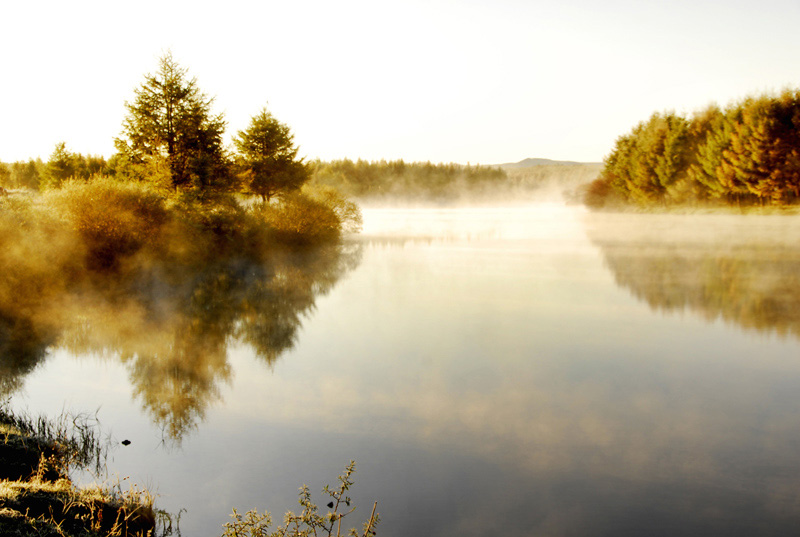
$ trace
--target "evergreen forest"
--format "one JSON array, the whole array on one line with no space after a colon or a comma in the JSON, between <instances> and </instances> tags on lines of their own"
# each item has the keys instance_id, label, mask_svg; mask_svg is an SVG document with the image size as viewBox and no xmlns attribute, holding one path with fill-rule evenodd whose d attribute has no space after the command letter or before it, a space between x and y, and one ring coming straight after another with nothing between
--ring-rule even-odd
<instances>
[{"instance_id":1,"label":"evergreen forest","mask_svg":"<svg viewBox=\"0 0 800 537\"><path fill-rule=\"evenodd\" d=\"M796 205L800 197L800 90L787 90L779 94L748 97L723 109L713 105L688 117L671 112L656 113L616 140L614 148L606 158L600 176L585 189L585 202L592 207L617 206L627 204L644 207L686 205L781 206Z\"/></svg>"}]
</instances>

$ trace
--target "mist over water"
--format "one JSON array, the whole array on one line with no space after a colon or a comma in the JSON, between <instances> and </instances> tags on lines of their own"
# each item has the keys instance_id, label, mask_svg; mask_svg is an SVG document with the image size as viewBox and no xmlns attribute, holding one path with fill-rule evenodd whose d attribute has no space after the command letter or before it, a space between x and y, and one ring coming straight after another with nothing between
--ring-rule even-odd
<instances>
[{"instance_id":1,"label":"mist over water","mask_svg":"<svg viewBox=\"0 0 800 537\"><path fill-rule=\"evenodd\" d=\"M231 507L269 509L275 518L296 507L296 487L306 482L315 494L353 458L359 463L353 497L361 515L378 499L382 521L378 535L788 535L800 521L800 365L797 220L790 217L600 215L556 201L534 204L510 203L495 207L365 208L363 232L345 247L358 254L276 263L262 278L241 279L230 270L194 285L197 309L178 309L175 292L152 291L169 299L159 311L176 310L183 325L165 315L157 325L197 327L168 334L203 334L184 356L213 356L215 360L157 359L163 353L139 351L161 340L153 324L126 344L121 337L135 310L110 307L90 325L113 318L115 328L44 341L40 366L20 366L15 374L16 402L55 414L63 408L96 409L102 424L133 443L114 452L111 470L156 487L162 509L187 509L180 523L185 535L218 535ZM183 408L162 382L170 377L200 408L178 446L164 442L164 409ZM254 340L211 327L215 317L225 326L277 327L265 341L278 341L286 319L297 319L278 359L264 360ZM198 371L180 365L204 363Z\"/></svg>"}]
</instances>

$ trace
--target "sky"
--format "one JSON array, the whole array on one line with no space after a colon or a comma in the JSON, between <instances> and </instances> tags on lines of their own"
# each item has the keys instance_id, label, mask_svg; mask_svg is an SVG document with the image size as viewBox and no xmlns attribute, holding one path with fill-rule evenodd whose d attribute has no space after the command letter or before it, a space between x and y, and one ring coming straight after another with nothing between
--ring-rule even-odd
<instances>
[{"instance_id":1,"label":"sky","mask_svg":"<svg viewBox=\"0 0 800 537\"><path fill-rule=\"evenodd\" d=\"M359 0L227 1L140 0L136 2L30 0L4 3L0 37L0 162L49 157L58 141L77 153L110 156L134 91L167 50L214 102L213 109L227 120L226 143L264 107L292 129L302 157L313 160L354 159L499 164L534 157L599 163L612 149L615 139L655 112L670 110L688 115L714 102L724 107L747 96L800 88L800 3L796 0L725 1L571 0Z\"/></svg>"}]
</instances>

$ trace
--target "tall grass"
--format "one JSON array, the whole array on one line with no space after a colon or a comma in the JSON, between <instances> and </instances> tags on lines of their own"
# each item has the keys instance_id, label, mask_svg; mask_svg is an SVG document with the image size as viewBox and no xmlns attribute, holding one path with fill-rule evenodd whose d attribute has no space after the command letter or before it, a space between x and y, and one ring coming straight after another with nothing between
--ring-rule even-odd
<instances>
[{"instance_id":1,"label":"tall grass","mask_svg":"<svg viewBox=\"0 0 800 537\"><path fill-rule=\"evenodd\" d=\"M75 487L69 474L76 469L86 469L98 476L104 473L109 442L100 438L96 418L87 415L69 416L65 414L54 420L12 412L7 401L0 405L0 503L0 535L102 536L117 537L155 535L157 514L152 493L133 485L124 491L120 485L104 486L96 485L81 489Z\"/></svg>"},{"instance_id":2,"label":"tall grass","mask_svg":"<svg viewBox=\"0 0 800 537\"><path fill-rule=\"evenodd\" d=\"M58 462L58 466L51 469L61 477L67 477L71 470L84 469L98 475L105 471L108 449L108 443L100 437L97 426L97 417L86 414L71 415L63 414L54 420L41 416L32 417L22 413L12 411L7 400L0 404L0 438L6 446L13 441L19 442L24 447L31 447L31 452L38 451L48 457L54 457ZM36 470L39 461L37 457L36 463L30 467L31 474ZM0 472L0 477L6 477Z\"/></svg>"}]
</instances>

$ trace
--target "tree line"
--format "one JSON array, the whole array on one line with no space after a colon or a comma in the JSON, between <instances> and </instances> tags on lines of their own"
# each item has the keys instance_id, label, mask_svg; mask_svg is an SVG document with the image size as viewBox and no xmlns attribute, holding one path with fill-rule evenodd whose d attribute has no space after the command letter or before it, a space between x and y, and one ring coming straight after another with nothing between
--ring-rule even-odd
<instances>
[{"instance_id":1,"label":"tree line","mask_svg":"<svg viewBox=\"0 0 800 537\"><path fill-rule=\"evenodd\" d=\"M90 155L86 156L79 153L70 152L67 148L65 142L58 142L48 162L43 162L40 158L14 162L9 164L0 163L0 186L12 189L42 190L59 185L69 178L75 178L86 180L93 176L100 175L108 175L114 173L108 162L103 156Z\"/></svg>"},{"instance_id":2,"label":"tree line","mask_svg":"<svg viewBox=\"0 0 800 537\"><path fill-rule=\"evenodd\" d=\"M602 206L616 203L632 203L640 206L697 203L717 203L737 205L780 205L797 204L800 199L800 91L788 90L779 94L748 97L723 109L713 105L687 118L672 112L655 113L646 121L640 122L629 133L618 138L612 151L606 158L600 176L586 189L585 200L590 206Z\"/></svg>"},{"instance_id":3,"label":"tree line","mask_svg":"<svg viewBox=\"0 0 800 537\"><path fill-rule=\"evenodd\" d=\"M0 165L0 184L8 188L23 188L35 190L57 188L70 179L86 180L97 175L112 176L121 180L143 182L177 191L192 191L202 196L223 193L242 193L260 196L265 202L278 195L298 190L310 177L310 169L298 153L290 128L275 118L266 107L255 115L246 129L238 132L233 141L234 151L223 147L223 136L226 124L222 115L212 112L213 99L201 92L196 80L167 53L160 58L157 73L146 75L143 83L135 89L134 100L125 103L127 111L120 136L114 140L117 152L108 161L102 156L86 156L70 151L64 142L57 143L47 162L36 160Z\"/></svg>"},{"instance_id":4,"label":"tree line","mask_svg":"<svg viewBox=\"0 0 800 537\"><path fill-rule=\"evenodd\" d=\"M8 211L9 221L0 220L0 229L31 221L33 214L44 226L46 210L58 215L61 223L80 236L89 268L106 270L118 267L123 260L143 250L156 255L179 234L185 242L208 245L215 252L231 251L241 255L246 250L259 257L258 248L318 244L337 240L344 231L356 231L362 221L358 207L331 188L307 186L311 167L300 158L290 128L276 119L265 107L252 118L247 128L238 132L230 149L223 146L224 118L212 112L213 99L201 92L196 82L168 53L160 58L157 73L146 75L131 101L125 103L127 111L120 136L114 140L117 151L110 159L71 152L64 142L59 142L46 162L32 160L1 167L0 185L41 191L38 196L3 195L5 190L0 191L0 207Z\"/></svg>"},{"instance_id":5,"label":"tree line","mask_svg":"<svg viewBox=\"0 0 800 537\"><path fill-rule=\"evenodd\" d=\"M433 164L429 162L406 162L402 160L388 161L373 161L343 159L327 162L315 161L310 164L313 183L334 187L345 195L363 199L397 198L412 199L444 200L461 196L485 189L496 189L501 186L505 186L508 181L508 174L500 168L475 165L445 164Z\"/></svg>"}]
</instances>

